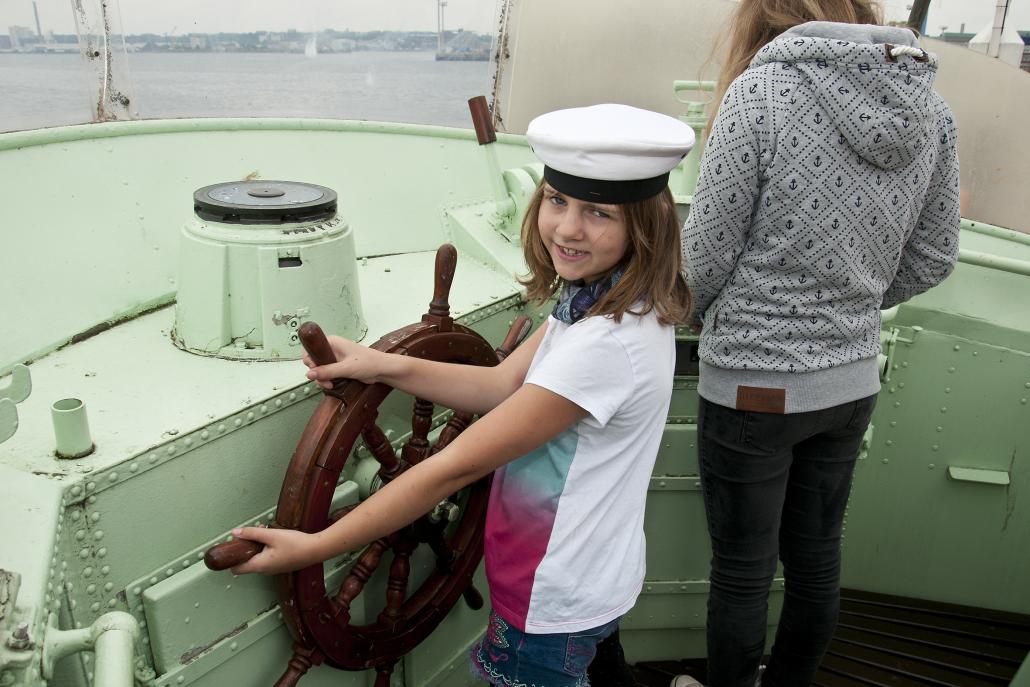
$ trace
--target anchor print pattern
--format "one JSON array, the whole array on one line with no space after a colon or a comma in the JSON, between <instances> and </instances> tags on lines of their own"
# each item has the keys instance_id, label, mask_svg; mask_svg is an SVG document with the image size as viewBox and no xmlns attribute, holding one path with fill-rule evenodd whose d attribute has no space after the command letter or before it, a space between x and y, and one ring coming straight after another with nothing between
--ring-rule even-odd
<instances>
[{"instance_id":1,"label":"anchor print pattern","mask_svg":"<svg viewBox=\"0 0 1030 687\"><path fill-rule=\"evenodd\" d=\"M694 208L684 228L683 257L698 321L718 321L718 329L702 339L701 357L706 363L728 369L801 373L843 365L879 354L879 310L905 300L937 283L949 272L957 253L958 193L955 126L949 108L931 88L938 60L887 59L883 47L794 35L776 40L757 54L750 68L727 89L703 157Z\"/></svg>"}]
</instances>

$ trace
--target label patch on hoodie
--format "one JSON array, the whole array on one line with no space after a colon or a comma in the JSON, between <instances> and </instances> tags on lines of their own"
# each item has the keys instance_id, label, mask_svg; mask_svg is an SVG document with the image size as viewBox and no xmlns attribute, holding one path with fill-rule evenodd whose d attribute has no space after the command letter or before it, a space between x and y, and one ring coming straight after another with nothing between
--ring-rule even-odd
<instances>
[{"instance_id":1,"label":"label patch on hoodie","mask_svg":"<svg viewBox=\"0 0 1030 687\"><path fill-rule=\"evenodd\" d=\"M737 385L736 410L781 414L785 414L785 388L767 388Z\"/></svg>"}]
</instances>

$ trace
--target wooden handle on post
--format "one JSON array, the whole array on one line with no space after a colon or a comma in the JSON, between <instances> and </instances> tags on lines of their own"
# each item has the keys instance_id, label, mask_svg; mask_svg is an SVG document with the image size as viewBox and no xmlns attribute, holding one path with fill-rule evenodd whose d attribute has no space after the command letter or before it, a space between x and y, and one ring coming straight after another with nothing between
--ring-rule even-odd
<instances>
[{"instance_id":1,"label":"wooden handle on post","mask_svg":"<svg viewBox=\"0 0 1030 687\"><path fill-rule=\"evenodd\" d=\"M213 571L222 571L240 565L253 557L263 550L264 545L251 540L241 539L236 539L221 543L211 548L205 553L204 560L206 566Z\"/></svg>"},{"instance_id":2,"label":"wooden handle on post","mask_svg":"<svg viewBox=\"0 0 1030 687\"><path fill-rule=\"evenodd\" d=\"M320 326L313 322L305 322L300 327L298 333L303 346L316 364L320 366L337 362L337 358Z\"/></svg>"},{"instance_id":3,"label":"wooden handle on post","mask_svg":"<svg viewBox=\"0 0 1030 687\"><path fill-rule=\"evenodd\" d=\"M498 348L495 350L500 360L502 360L512 353L517 346L522 342L529 333L533 321L527 315L519 315L515 320L509 330L505 338Z\"/></svg>"},{"instance_id":4,"label":"wooden handle on post","mask_svg":"<svg viewBox=\"0 0 1030 687\"><path fill-rule=\"evenodd\" d=\"M457 249L451 244L442 244L438 250L436 256L434 280L434 295L429 307L428 315L443 318L449 319L450 315L449 308L449 292L453 282L457 259ZM448 325L446 331L451 330ZM440 331L445 331L442 327Z\"/></svg>"},{"instance_id":5,"label":"wooden handle on post","mask_svg":"<svg viewBox=\"0 0 1030 687\"><path fill-rule=\"evenodd\" d=\"M496 141L496 134L492 123L491 114L485 96L481 95L468 100L468 103L479 145L485 145Z\"/></svg>"}]
</instances>

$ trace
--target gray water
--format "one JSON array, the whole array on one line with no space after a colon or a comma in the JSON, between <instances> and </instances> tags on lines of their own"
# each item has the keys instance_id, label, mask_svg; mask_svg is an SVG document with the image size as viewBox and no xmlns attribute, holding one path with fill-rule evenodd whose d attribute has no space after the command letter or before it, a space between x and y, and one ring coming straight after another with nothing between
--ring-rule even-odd
<instances>
[{"instance_id":1,"label":"gray water","mask_svg":"<svg viewBox=\"0 0 1030 687\"><path fill-rule=\"evenodd\" d=\"M300 54L232 53L129 53L130 95L142 118L216 117L303 117L361 119L471 127L466 100L477 95L489 94L493 66L487 62L436 62L432 52L356 52L308 57ZM78 54L0 54L0 132L88 122L96 89L91 72Z\"/></svg>"}]
</instances>

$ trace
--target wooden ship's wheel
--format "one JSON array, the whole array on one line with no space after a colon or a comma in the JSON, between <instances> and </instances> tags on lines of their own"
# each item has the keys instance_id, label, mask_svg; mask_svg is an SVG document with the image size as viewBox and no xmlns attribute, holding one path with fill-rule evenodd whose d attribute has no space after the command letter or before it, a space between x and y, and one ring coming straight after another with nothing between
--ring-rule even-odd
<instances>
[{"instance_id":1,"label":"wooden ship's wheel","mask_svg":"<svg viewBox=\"0 0 1030 687\"><path fill-rule=\"evenodd\" d=\"M345 670L377 670L376 687L387 687L394 664L435 629L461 596L474 609L482 608L483 598L471 583L482 556L484 523L491 478L487 476L466 487L460 521L449 528L449 519L426 514L414 523L370 544L360 555L336 594L326 593L322 563L274 578L284 618L294 640L294 655L275 687L293 687L312 665L324 663ZM450 444L474 419L470 414L455 412L432 444L429 440L434 404L425 400L415 399L411 433L398 458L383 430L376 423L378 407L393 389L383 384L368 385L352 380L337 380L313 413L297 445L283 483L272 526L315 533L329 526L356 506L329 513L330 503L345 464L359 436L380 465L378 475L384 484ZM454 322L449 313L448 296L456 263L456 249L447 243L437 251L433 301L421 321L387 334L370 347L377 350L446 362L489 366L498 364L528 332L531 320L520 315L496 352L478 333ZM384 608L372 623L361 625L351 623L351 604L380 565L386 552L392 551ZM212 547L204 558L209 568L223 570L241 563L260 552L262 545L246 540L235 540ZM422 544L429 546L436 558L436 567L419 587L407 596L411 554ZM321 328L308 322L299 331L304 346L318 365L336 361Z\"/></svg>"}]
</instances>

